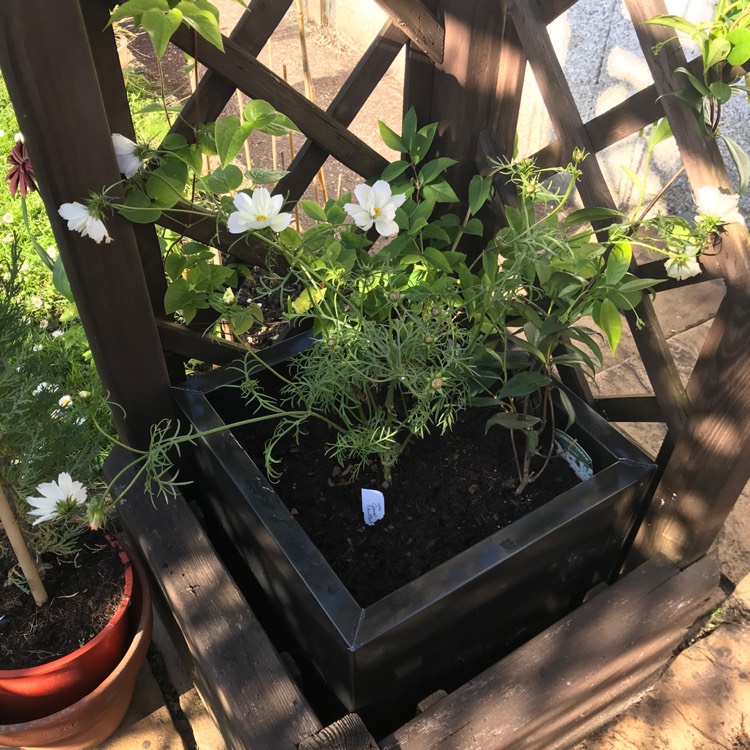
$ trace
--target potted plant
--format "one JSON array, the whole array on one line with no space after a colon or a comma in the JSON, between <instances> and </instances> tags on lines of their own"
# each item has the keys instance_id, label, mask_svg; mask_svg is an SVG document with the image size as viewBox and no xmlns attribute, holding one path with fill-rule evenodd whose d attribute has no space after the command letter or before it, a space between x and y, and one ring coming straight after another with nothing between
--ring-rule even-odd
<instances>
[{"instance_id":1,"label":"potted plant","mask_svg":"<svg viewBox=\"0 0 750 750\"><path fill-rule=\"evenodd\" d=\"M73 337L54 336L47 317L36 331L19 300L19 252L14 241L10 265L3 276L0 304L0 340L3 364L0 376L0 530L0 568L4 585L0 589L0 747L96 747L115 730L124 716L150 640L151 613L147 579L124 545L102 530L113 505L105 492L92 492L60 467L66 465L93 484L99 470L102 441L91 421L107 404L88 391L71 390L94 370L79 358L81 352ZM39 481L53 472L54 481Z\"/></svg>"},{"instance_id":2,"label":"potted plant","mask_svg":"<svg viewBox=\"0 0 750 750\"><path fill-rule=\"evenodd\" d=\"M376 713L460 682L485 663L501 656L578 605L591 588L614 577L634 529L654 467L648 458L553 378L555 368L574 366L593 373L603 360L593 321L614 353L621 334L620 311L635 311L645 290L659 282L629 273L634 245L666 256L666 273L681 279L700 271L696 255L722 223L690 222L675 216L629 217L610 210L578 210L563 217L584 153L564 169L540 170L532 162L496 163L490 175L473 178L461 217L446 209L459 200L445 176L454 162L447 158L427 159L436 125L419 128L411 112L400 135L380 126L386 144L409 157L390 165L379 180L324 206L302 201L302 208L314 225L302 233L291 227L282 199L261 188L241 191L219 204L231 233L261 238L289 272L270 278L267 290L302 288L286 300L289 322L307 322L313 330L190 382L174 393L192 431L171 434L172 425L156 426L152 448L137 459L148 479L169 495L167 450L183 443L196 443L198 501L209 519L222 526L306 654L348 709ZM507 505L515 505L555 464L572 463L582 481L559 492L535 509L470 540L467 549L427 570L414 565L401 583L372 597L351 592L300 525L322 507L305 501L306 479L298 480L298 495L285 503L274 490L274 482L294 469L297 455L319 449L313 464L329 459L328 485L350 487L350 506L362 507L362 516L347 527L335 512L326 522L350 548L388 526L392 507L401 504L399 466L429 434L441 443L474 407L486 409L470 441L497 446L497 462L503 450L517 474ZM506 226L493 234L480 219L499 175L514 192L515 203L504 207ZM251 456L236 438L242 425L270 425L266 443ZM650 134L649 151L669 133L662 122ZM402 549L385 553L385 560L413 556L405 536ZM406 518L437 510L425 499ZM495 427L508 428L511 438L502 449ZM460 499L464 509L474 505L471 484ZM463 250L473 239L485 237L479 253ZM360 569L359 561L344 550L344 567ZM181 284L182 302L191 309L190 285ZM231 288L220 297L229 308L236 302ZM386 566L383 560L368 575L381 579ZM296 448L296 439L309 429L313 438ZM449 520L444 536L451 536L458 526ZM365 475L361 488L349 481ZM444 548L445 538L428 540Z\"/></svg>"}]
</instances>

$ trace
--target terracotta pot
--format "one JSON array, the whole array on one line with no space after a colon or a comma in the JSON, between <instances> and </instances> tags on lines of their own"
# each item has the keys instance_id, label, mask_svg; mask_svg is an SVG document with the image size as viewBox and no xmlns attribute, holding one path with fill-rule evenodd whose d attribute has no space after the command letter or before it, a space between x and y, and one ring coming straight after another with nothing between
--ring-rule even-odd
<instances>
[{"instance_id":1,"label":"terracotta pot","mask_svg":"<svg viewBox=\"0 0 750 750\"><path fill-rule=\"evenodd\" d=\"M62 709L39 718L14 724L0 724L0 747L28 750L94 750L115 731L125 716L133 693L137 674L144 660L150 643L153 619L150 593L145 573L139 562L124 549L129 560L128 569L131 573L132 595L120 618L124 624L125 652L103 678L88 693ZM6 700L3 694L2 703L4 709Z\"/></svg>"}]
</instances>

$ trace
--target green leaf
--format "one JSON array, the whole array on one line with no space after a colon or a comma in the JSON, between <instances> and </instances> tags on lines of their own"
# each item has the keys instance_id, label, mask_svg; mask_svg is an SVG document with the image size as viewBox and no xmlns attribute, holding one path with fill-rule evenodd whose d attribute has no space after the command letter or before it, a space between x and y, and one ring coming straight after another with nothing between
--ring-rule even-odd
<instances>
[{"instance_id":1,"label":"green leaf","mask_svg":"<svg viewBox=\"0 0 750 750\"><path fill-rule=\"evenodd\" d=\"M562 226L565 228L586 222L587 223L598 221L613 220L621 219L624 214L614 209L593 207L591 208L584 208L574 211L562 222Z\"/></svg>"},{"instance_id":2,"label":"green leaf","mask_svg":"<svg viewBox=\"0 0 750 750\"><path fill-rule=\"evenodd\" d=\"M666 15L660 14L644 22L646 24L658 25L668 27L688 34L693 37L701 34L700 28L681 17L676 15Z\"/></svg>"},{"instance_id":3,"label":"green leaf","mask_svg":"<svg viewBox=\"0 0 750 750\"><path fill-rule=\"evenodd\" d=\"M540 373L532 372L522 372L514 375L506 381L497 394L497 398L502 399L504 398L525 396L540 390L548 385L551 381L549 377Z\"/></svg>"},{"instance_id":4,"label":"green leaf","mask_svg":"<svg viewBox=\"0 0 750 750\"><path fill-rule=\"evenodd\" d=\"M737 168L740 182L737 190L740 195L744 194L750 183L750 158L737 142L725 135L721 135L725 142L730 155Z\"/></svg>"},{"instance_id":5,"label":"green leaf","mask_svg":"<svg viewBox=\"0 0 750 750\"><path fill-rule=\"evenodd\" d=\"M322 207L318 203L307 200L300 201L300 205L305 214L310 218L316 221L323 222L327 222L327 218L326 213Z\"/></svg>"},{"instance_id":6,"label":"green leaf","mask_svg":"<svg viewBox=\"0 0 750 750\"><path fill-rule=\"evenodd\" d=\"M115 11L111 14L107 26L124 18L139 16L151 10L157 10L166 12L170 9L166 0L130 0L118 6Z\"/></svg>"},{"instance_id":7,"label":"green leaf","mask_svg":"<svg viewBox=\"0 0 750 750\"><path fill-rule=\"evenodd\" d=\"M418 181L423 186L434 181L438 176L448 168L458 163L456 160L445 157L441 157L425 163L419 172L418 177Z\"/></svg>"},{"instance_id":8,"label":"green leaf","mask_svg":"<svg viewBox=\"0 0 750 750\"><path fill-rule=\"evenodd\" d=\"M433 200L438 203L453 203L458 202L458 198L452 187L444 179L427 185L423 189L423 196L427 199Z\"/></svg>"},{"instance_id":9,"label":"green leaf","mask_svg":"<svg viewBox=\"0 0 750 750\"><path fill-rule=\"evenodd\" d=\"M148 33L157 56L161 58L164 54L172 35L181 24L183 17L182 12L178 9L172 9L165 12L158 10L149 10L142 14L141 21L141 25L145 28Z\"/></svg>"},{"instance_id":10,"label":"green leaf","mask_svg":"<svg viewBox=\"0 0 750 750\"><path fill-rule=\"evenodd\" d=\"M597 323L604 333L608 340L613 355L614 355L622 334L622 322L620 314L617 308L610 299L606 298L601 303L598 315Z\"/></svg>"},{"instance_id":11,"label":"green leaf","mask_svg":"<svg viewBox=\"0 0 750 750\"><path fill-rule=\"evenodd\" d=\"M492 426L498 425L510 429L525 429L532 428L541 421L539 418L519 413L500 412L494 415L487 420L485 427L486 434Z\"/></svg>"},{"instance_id":12,"label":"green leaf","mask_svg":"<svg viewBox=\"0 0 750 750\"><path fill-rule=\"evenodd\" d=\"M182 148L188 145L187 139L183 135L175 133L170 133L165 136L161 142L160 148L170 151L174 151Z\"/></svg>"},{"instance_id":13,"label":"green leaf","mask_svg":"<svg viewBox=\"0 0 750 750\"><path fill-rule=\"evenodd\" d=\"M260 99L254 99L248 103L244 110L243 115L245 122L254 129L260 129L272 124L279 113L271 104L264 100Z\"/></svg>"},{"instance_id":14,"label":"green leaf","mask_svg":"<svg viewBox=\"0 0 750 750\"><path fill-rule=\"evenodd\" d=\"M612 249L607 260L605 271L605 280L608 285L615 285L623 278L629 269L632 258L632 248L630 242L618 242Z\"/></svg>"},{"instance_id":15,"label":"green leaf","mask_svg":"<svg viewBox=\"0 0 750 750\"><path fill-rule=\"evenodd\" d=\"M255 302L245 307L235 306L227 315L232 328L237 336L247 332L255 323L263 323L264 320L262 310Z\"/></svg>"},{"instance_id":16,"label":"green leaf","mask_svg":"<svg viewBox=\"0 0 750 750\"><path fill-rule=\"evenodd\" d=\"M75 302L69 282L63 263L62 258L59 253L54 262L52 270L52 278L55 289L66 299L70 302Z\"/></svg>"},{"instance_id":17,"label":"green leaf","mask_svg":"<svg viewBox=\"0 0 750 750\"><path fill-rule=\"evenodd\" d=\"M439 270L449 273L451 272L451 265L442 252L433 247L426 247L423 254L426 260L433 266Z\"/></svg>"},{"instance_id":18,"label":"green leaf","mask_svg":"<svg viewBox=\"0 0 750 750\"><path fill-rule=\"evenodd\" d=\"M119 213L127 219L135 223L149 224L157 221L161 215L161 209L155 208L150 198L140 190L135 188L128 191L125 198L124 205L119 208Z\"/></svg>"},{"instance_id":19,"label":"green leaf","mask_svg":"<svg viewBox=\"0 0 750 750\"><path fill-rule=\"evenodd\" d=\"M411 149L411 154L415 164L419 163L428 153L434 139L437 127L437 123L432 123L420 129L415 136Z\"/></svg>"},{"instance_id":20,"label":"green leaf","mask_svg":"<svg viewBox=\"0 0 750 750\"><path fill-rule=\"evenodd\" d=\"M243 180L242 170L233 163L223 168L219 167L212 173L200 181L202 187L210 192L214 193L223 194L231 192L239 188Z\"/></svg>"},{"instance_id":21,"label":"green leaf","mask_svg":"<svg viewBox=\"0 0 750 750\"><path fill-rule=\"evenodd\" d=\"M252 168L245 172L245 176L255 185L267 185L274 184L290 173L286 170L266 168Z\"/></svg>"},{"instance_id":22,"label":"green leaf","mask_svg":"<svg viewBox=\"0 0 750 750\"><path fill-rule=\"evenodd\" d=\"M416 133L417 129L417 119L414 107L411 107L404 117L402 129L402 139L407 151L411 151Z\"/></svg>"},{"instance_id":23,"label":"green leaf","mask_svg":"<svg viewBox=\"0 0 750 750\"><path fill-rule=\"evenodd\" d=\"M272 122L257 129L266 134L274 136L284 136L291 132L300 132L296 125L285 115L277 112Z\"/></svg>"},{"instance_id":24,"label":"green leaf","mask_svg":"<svg viewBox=\"0 0 750 750\"><path fill-rule=\"evenodd\" d=\"M244 143L254 128L248 123L241 124L238 118L233 116L225 116L216 121L215 126L215 140L222 167L225 167L232 162L242 149Z\"/></svg>"},{"instance_id":25,"label":"green leaf","mask_svg":"<svg viewBox=\"0 0 750 750\"><path fill-rule=\"evenodd\" d=\"M727 62L733 66L741 66L750 60L750 29L746 28L735 28L727 34L727 39L732 45L732 49L727 58Z\"/></svg>"},{"instance_id":26,"label":"green leaf","mask_svg":"<svg viewBox=\"0 0 750 750\"><path fill-rule=\"evenodd\" d=\"M469 209L470 213L474 215L479 211L489 198L492 188L492 180L490 176L485 177L478 175L474 175L471 180L468 191Z\"/></svg>"},{"instance_id":27,"label":"green leaf","mask_svg":"<svg viewBox=\"0 0 750 750\"><path fill-rule=\"evenodd\" d=\"M398 160L388 165L383 171L381 178L387 182L390 182L407 170L409 166L409 162L401 160Z\"/></svg>"},{"instance_id":28,"label":"green leaf","mask_svg":"<svg viewBox=\"0 0 750 750\"><path fill-rule=\"evenodd\" d=\"M161 208L174 206L181 199L188 177L188 169L185 163L176 159L166 160L155 170L149 174L146 184L146 192Z\"/></svg>"},{"instance_id":29,"label":"green leaf","mask_svg":"<svg viewBox=\"0 0 750 750\"><path fill-rule=\"evenodd\" d=\"M221 51L224 51L223 41L218 19L215 13L208 7L209 3L201 3L197 0L192 1L188 0L181 0L176 6L183 14L185 23L192 28L201 36Z\"/></svg>"},{"instance_id":30,"label":"green leaf","mask_svg":"<svg viewBox=\"0 0 750 750\"><path fill-rule=\"evenodd\" d=\"M673 96L682 101L690 107L700 114L702 114L703 108L703 96L695 90L689 89L681 89L662 96ZM662 98L660 95L657 100Z\"/></svg>"},{"instance_id":31,"label":"green leaf","mask_svg":"<svg viewBox=\"0 0 750 750\"><path fill-rule=\"evenodd\" d=\"M464 234L476 236L482 236L484 229L482 222L478 218L474 217L469 220L462 230Z\"/></svg>"},{"instance_id":32,"label":"green leaf","mask_svg":"<svg viewBox=\"0 0 750 750\"><path fill-rule=\"evenodd\" d=\"M170 253L165 259L165 270L169 279L173 281L180 277L185 269L186 265L186 259L181 253Z\"/></svg>"},{"instance_id":33,"label":"green leaf","mask_svg":"<svg viewBox=\"0 0 750 750\"><path fill-rule=\"evenodd\" d=\"M173 313L181 309L186 305L194 301L196 295L187 280L181 277L173 281L168 287L164 299L164 307L166 313Z\"/></svg>"},{"instance_id":34,"label":"green leaf","mask_svg":"<svg viewBox=\"0 0 750 750\"><path fill-rule=\"evenodd\" d=\"M702 96L709 96L710 92L704 82L697 78L691 71L684 67L680 66L675 69L675 72L683 73L688 79L696 91ZM676 96L678 92L674 92Z\"/></svg>"},{"instance_id":35,"label":"green leaf","mask_svg":"<svg viewBox=\"0 0 750 750\"><path fill-rule=\"evenodd\" d=\"M292 308L296 313L301 314L308 311L318 302L324 297L324 291L318 288L310 289L309 288L303 290L297 298L292 303Z\"/></svg>"},{"instance_id":36,"label":"green leaf","mask_svg":"<svg viewBox=\"0 0 750 750\"><path fill-rule=\"evenodd\" d=\"M672 136L672 132L670 124L666 117L663 117L655 123L650 132L647 140L650 148L653 149L660 143L666 140Z\"/></svg>"},{"instance_id":37,"label":"green leaf","mask_svg":"<svg viewBox=\"0 0 750 750\"><path fill-rule=\"evenodd\" d=\"M400 136L399 136L382 121L378 121L378 125L381 138L386 146L396 151L406 152L407 150Z\"/></svg>"},{"instance_id":38,"label":"green leaf","mask_svg":"<svg viewBox=\"0 0 750 750\"><path fill-rule=\"evenodd\" d=\"M731 50L731 43L725 38L718 37L709 41L707 53L704 59L704 65L707 69L712 67L718 63L726 60Z\"/></svg>"},{"instance_id":39,"label":"green leaf","mask_svg":"<svg viewBox=\"0 0 750 750\"><path fill-rule=\"evenodd\" d=\"M710 85L710 92L717 100L723 104L729 101L732 95L732 89L728 84L721 82L715 82Z\"/></svg>"}]
</instances>

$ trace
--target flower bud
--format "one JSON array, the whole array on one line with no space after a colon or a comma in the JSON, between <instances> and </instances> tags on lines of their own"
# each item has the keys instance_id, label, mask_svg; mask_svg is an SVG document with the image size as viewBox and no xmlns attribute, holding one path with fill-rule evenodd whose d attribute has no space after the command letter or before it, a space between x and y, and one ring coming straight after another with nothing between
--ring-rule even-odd
<instances>
[{"instance_id":1,"label":"flower bud","mask_svg":"<svg viewBox=\"0 0 750 750\"><path fill-rule=\"evenodd\" d=\"M439 377L435 377L431 382L431 386L433 390L439 390L443 387L444 383L443 379Z\"/></svg>"},{"instance_id":2,"label":"flower bud","mask_svg":"<svg viewBox=\"0 0 750 750\"><path fill-rule=\"evenodd\" d=\"M235 303L236 299L234 292L231 288L227 288L222 297L223 301L226 305L231 305Z\"/></svg>"}]
</instances>

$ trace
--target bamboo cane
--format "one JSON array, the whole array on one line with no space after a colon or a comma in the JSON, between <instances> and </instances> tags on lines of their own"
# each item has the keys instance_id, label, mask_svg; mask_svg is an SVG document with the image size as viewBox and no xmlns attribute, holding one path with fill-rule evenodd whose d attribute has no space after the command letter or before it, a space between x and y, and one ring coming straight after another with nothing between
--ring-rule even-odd
<instances>
[{"instance_id":1,"label":"bamboo cane","mask_svg":"<svg viewBox=\"0 0 750 750\"><path fill-rule=\"evenodd\" d=\"M22 534L4 489L0 485L0 522L4 528L5 532L23 573L29 585L30 590L35 602L39 606L43 605L48 599L48 595Z\"/></svg>"}]
</instances>

